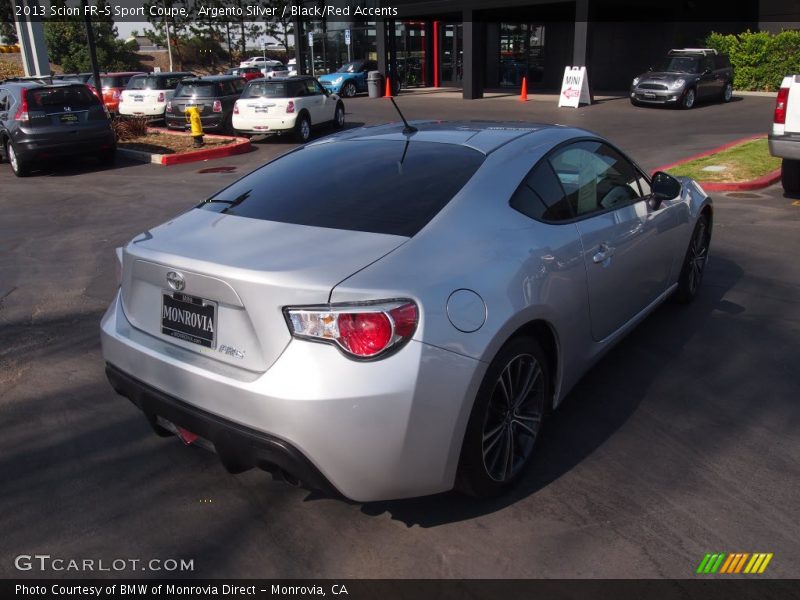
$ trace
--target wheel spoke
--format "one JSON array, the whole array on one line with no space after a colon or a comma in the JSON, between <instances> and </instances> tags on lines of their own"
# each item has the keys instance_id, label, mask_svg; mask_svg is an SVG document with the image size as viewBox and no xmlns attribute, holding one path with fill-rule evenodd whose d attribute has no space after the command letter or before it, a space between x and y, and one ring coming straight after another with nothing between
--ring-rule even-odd
<instances>
[{"instance_id":1,"label":"wheel spoke","mask_svg":"<svg viewBox=\"0 0 800 600\"><path fill-rule=\"evenodd\" d=\"M516 417L511 423L520 427L534 438L538 435L538 431L534 429L525 423L520 417ZM537 423L540 421L536 420L535 422Z\"/></svg>"},{"instance_id":2,"label":"wheel spoke","mask_svg":"<svg viewBox=\"0 0 800 600\"><path fill-rule=\"evenodd\" d=\"M502 422L491 431L483 435L484 451L486 453L495 445L500 438L502 431L505 426L505 422ZM490 440L492 441L487 447L486 442Z\"/></svg>"},{"instance_id":3,"label":"wheel spoke","mask_svg":"<svg viewBox=\"0 0 800 600\"><path fill-rule=\"evenodd\" d=\"M541 375L541 369L537 361L532 361L529 368L526 379L521 390L514 401L513 408L515 411L523 405L530 394Z\"/></svg>"},{"instance_id":4,"label":"wheel spoke","mask_svg":"<svg viewBox=\"0 0 800 600\"><path fill-rule=\"evenodd\" d=\"M505 459L502 480L503 481L507 480L511 476L513 469L513 454L514 446L513 431L511 427L508 427L506 436Z\"/></svg>"}]
</instances>

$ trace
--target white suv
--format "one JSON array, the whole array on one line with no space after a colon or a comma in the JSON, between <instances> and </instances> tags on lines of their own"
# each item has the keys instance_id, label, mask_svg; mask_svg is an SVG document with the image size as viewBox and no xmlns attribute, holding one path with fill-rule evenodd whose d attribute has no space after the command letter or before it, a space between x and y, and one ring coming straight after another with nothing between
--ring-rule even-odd
<instances>
[{"instance_id":1,"label":"white suv","mask_svg":"<svg viewBox=\"0 0 800 600\"><path fill-rule=\"evenodd\" d=\"M785 193L800 194L800 74L784 77L776 101L773 123L772 132L769 136L769 145L770 153L774 156L782 158L782 182Z\"/></svg>"},{"instance_id":2,"label":"white suv","mask_svg":"<svg viewBox=\"0 0 800 600\"><path fill-rule=\"evenodd\" d=\"M312 127L330 122L338 129L343 127L345 119L344 104L338 95L327 92L315 78L307 76L271 79L255 79L250 81L233 107L232 126L240 134L280 134L293 133L299 142L304 143L310 139Z\"/></svg>"}]
</instances>

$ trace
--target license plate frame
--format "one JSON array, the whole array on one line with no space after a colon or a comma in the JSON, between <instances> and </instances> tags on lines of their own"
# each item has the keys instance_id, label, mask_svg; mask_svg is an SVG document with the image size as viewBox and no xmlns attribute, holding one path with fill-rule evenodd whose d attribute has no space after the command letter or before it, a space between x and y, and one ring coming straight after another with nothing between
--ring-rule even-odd
<instances>
[{"instance_id":1,"label":"license plate frame","mask_svg":"<svg viewBox=\"0 0 800 600\"><path fill-rule=\"evenodd\" d=\"M656 94L652 92L644 92L643 94L644 98L649 99L656 99Z\"/></svg>"},{"instance_id":2,"label":"license plate frame","mask_svg":"<svg viewBox=\"0 0 800 600\"><path fill-rule=\"evenodd\" d=\"M218 302L170 290L162 290L162 297L160 317L161 334L199 346L211 349L216 348L217 330ZM194 319L192 315L198 315Z\"/></svg>"},{"instance_id":3,"label":"license plate frame","mask_svg":"<svg viewBox=\"0 0 800 600\"><path fill-rule=\"evenodd\" d=\"M60 123L65 124L73 124L79 121L78 115L73 113L62 113L59 117Z\"/></svg>"}]
</instances>

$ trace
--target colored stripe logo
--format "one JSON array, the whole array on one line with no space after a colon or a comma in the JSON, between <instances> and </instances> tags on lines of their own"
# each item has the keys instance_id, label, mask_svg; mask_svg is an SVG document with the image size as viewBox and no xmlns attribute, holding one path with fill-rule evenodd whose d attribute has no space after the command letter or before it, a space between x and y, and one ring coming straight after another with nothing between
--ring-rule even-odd
<instances>
[{"instance_id":1,"label":"colored stripe logo","mask_svg":"<svg viewBox=\"0 0 800 600\"><path fill-rule=\"evenodd\" d=\"M773 556L773 553L706 553L696 571L697 574L760 574L764 573Z\"/></svg>"}]
</instances>

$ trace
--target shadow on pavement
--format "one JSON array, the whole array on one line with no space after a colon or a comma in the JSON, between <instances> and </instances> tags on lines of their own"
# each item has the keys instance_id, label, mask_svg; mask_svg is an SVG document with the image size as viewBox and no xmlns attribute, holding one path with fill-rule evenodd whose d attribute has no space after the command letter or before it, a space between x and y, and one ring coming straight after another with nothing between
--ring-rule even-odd
<instances>
[{"instance_id":1,"label":"shadow on pavement","mask_svg":"<svg viewBox=\"0 0 800 600\"><path fill-rule=\"evenodd\" d=\"M378 516L386 513L409 526L433 527L475 518L498 511L534 494L578 465L604 444L624 425L647 395L652 381L666 369L670 369L674 359L682 354L684 347L712 317L711 312L719 311L729 314L739 314L745 308L722 299L744 274L737 264L725 258L714 256L700 294L688 307L669 300L652 314L585 375L546 422L530 468L522 480L509 494L495 499L479 500L453 492L413 499L362 504L361 510L365 515Z\"/></svg>"}]
</instances>

